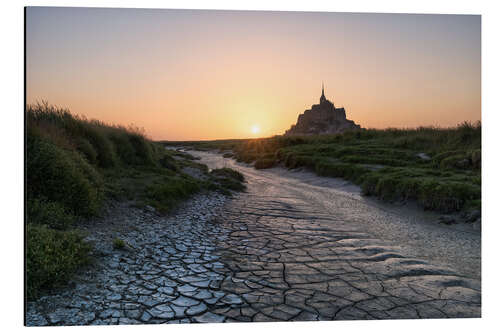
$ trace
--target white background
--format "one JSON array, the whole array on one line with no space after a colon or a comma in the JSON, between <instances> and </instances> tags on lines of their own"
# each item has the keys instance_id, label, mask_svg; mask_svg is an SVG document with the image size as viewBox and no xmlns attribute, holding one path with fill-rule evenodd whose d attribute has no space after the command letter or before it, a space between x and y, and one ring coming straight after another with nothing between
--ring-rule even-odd
<instances>
[{"instance_id":1,"label":"white background","mask_svg":"<svg viewBox=\"0 0 500 333\"><path fill-rule=\"evenodd\" d=\"M499 165L499 103L500 20L498 1L423 0L407 1L371 0L329 1L301 0L275 1L269 0L237 1L104 1L22 1L10 0L1 2L0 13L0 97L0 132L1 138L0 165L1 169L0 226L1 261L0 266L0 326L7 332L21 330L59 331L63 330L78 331L133 332L137 330L152 332L168 331L179 332L196 332L271 331L284 330L292 332L311 330L322 332L340 331L359 332L363 331L378 332L478 332L499 330L500 302L498 288L499 278L499 215L495 209L499 202L497 192L500 187L497 169ZM155 325L98 327L23 328L23 193L24 161L23 157L24 67L24 13L23 6L54 6L164 8L231 9L356 12L377 12L455 14L482 14L482 93L483 165L482 190L483 197L482 302L482 319L404 320L285 323Z\"/></svg>"}]
</instances>

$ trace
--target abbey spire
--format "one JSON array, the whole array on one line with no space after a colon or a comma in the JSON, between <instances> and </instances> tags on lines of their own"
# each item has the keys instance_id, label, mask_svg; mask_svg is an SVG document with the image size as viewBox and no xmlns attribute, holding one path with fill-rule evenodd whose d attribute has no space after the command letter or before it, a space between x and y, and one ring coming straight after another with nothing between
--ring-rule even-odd
<instances>
[{"instance_id":1,"label":"abbey spire","mask_svg":"<svg viewBox=\"0 0 500 333\"><path fill-rule=\"evenodd\" d=\"M322 94L320 98L320 104L325 102L326 100L326 98L324 94L324 85L322 81Z\"/></svg>"}]
</instances>

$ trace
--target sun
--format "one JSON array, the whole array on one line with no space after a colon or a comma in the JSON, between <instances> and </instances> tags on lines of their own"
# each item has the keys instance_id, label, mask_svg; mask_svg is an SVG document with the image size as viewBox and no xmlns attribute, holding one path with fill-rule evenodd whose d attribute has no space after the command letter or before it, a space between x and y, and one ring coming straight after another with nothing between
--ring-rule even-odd
<instances>
[{"instance_id":1,"label":"sun","mask_svg":"<svg viewBox=\"0 0 500 333\"><path fill-rule=\"evenodd\" d=\"M258 125L253 125L251 128L251 132L254 134L258 134L260 131L260 126Z\"/></svg>"}]
</instances>

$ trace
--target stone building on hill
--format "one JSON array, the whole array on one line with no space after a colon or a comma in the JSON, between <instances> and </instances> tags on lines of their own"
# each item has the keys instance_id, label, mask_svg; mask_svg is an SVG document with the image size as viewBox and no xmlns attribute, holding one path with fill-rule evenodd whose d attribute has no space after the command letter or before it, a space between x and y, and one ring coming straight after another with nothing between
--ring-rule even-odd
<instances>
[{"instance_id":1,"label":"stone building on hill","mask_svg":"<svg viewBox=\"0 0 500 333\"><path fill-rule=\"evenodd\" d=\"M302 135L325 134L335 134L350 130L358 130L362 128L353 121L346 118L345 108L336 108L333 103L327 99L324 94L324 86L323 86L319 104L312 105L311 109L306 111L298 116L297 123L287 130L284 135Z\"/></svg>"}]
</instances>

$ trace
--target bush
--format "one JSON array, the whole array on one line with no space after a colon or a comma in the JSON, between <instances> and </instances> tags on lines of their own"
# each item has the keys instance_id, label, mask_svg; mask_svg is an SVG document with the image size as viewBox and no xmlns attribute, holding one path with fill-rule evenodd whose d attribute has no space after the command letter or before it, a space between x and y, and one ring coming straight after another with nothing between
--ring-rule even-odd
<instances>
[{"instance_id":1,"label":"bush","mask_svg":"<svg viewBox=\"0 0 500 333\"><path fill-rule=\"evenodd\" d=\"M213 175L217 177L228 177L236 180L240 182L244 182L244 175L241 173L233 169L229 168L221 168L219 169L215 169L211 171L211 175Z\"/></svg>"},{"instance_id":2,"label":"bush","mask_svg":"<svg viewBox=\"0 0 500 333\"><path fill-rule=\"evenodd\" d=\"M118 249L120 250L125 248L126 246L126 242L119 238L115 238L113 241L113 247L114 249Z\"/></svg>"},{"instance_id":3,"label":"bush","mask_svg":"<svg viewBox=\"0 0 500 333\"><path fill-rule=\"evenodd\" d=\"M217 182L221 188L222 186L223 193L227 194L227 190L237 191L241 191L245 190L246 186L240 182L236 180L229 178L219 178L218 177Z\"/></svg>"},{"instance_id":4,"label":"bush","mask_svg":"<svg viewBox=\"0 0 500 333\"><path fill-rule=\"evenodd\" d=\"M190 197L193 194L197 192L201 189L199 184L197 181L185 178L180 178L176 177L174 178L170 178L159 184L150 185L146 190L146 195L150 202L150 204L162 213L166 213L173 209L179 202Z\"/></svg>"},{"instance_id":5,"label":"bush","mask_svg":"<svg viewBox=\"0 0 500 333\"><path fill-rule=\"evenodd\" d=\"M135 150L136 160L136 164L145 165L155 165L154 159L154 155L152 147L150 143L142 136L138 134L129 134L129 138L131 143Z\"/></svg>"},{"instance_id":6,"label":"bush","mask_svg":"<svg viewBox=\"0 0 500 333\"><path fill-rule=\"evenodd\" d=\"M259 156L259 155L257 152L253 151L238 151L234 154L236 154L236 159L238 162L251 163L255 161Z\"/></svg>"},{"instance_id":7,"label":"bush","mask_svg":"<svg viewBox=\"0 0 500 333\"><path fill-rule=\"evenodd\" d=\"M135 157L135 150L127 134L121 131L110 131L109 138L113 142L115 149L116 153L123 164L128 165L132 164L136 164Z\"/></svg>"},{"instance_id":8,"label":"bush","mask_svg":"<svg viewBox=\"0 0 500 333\"><path fill-rule=\"evenodd\" d=\"M444 158L440 163L440 168L443 169L457 168L458 169L467 169L469 168L471 163L465 154L460 154Z\"/></svg>"},{"instance_id":9,"label":"bush","mask_svg":"<svg viewBox=\"0 0 500 333\"><path fill-rule=\"evenodd\" d=\"M165 168L166 168L175 172L179 171L179 168L173 157L167 154L165 154L159 161L160 165Z\"/></svg>"},{"instance_id":10,"label":"bush","mask_svg":"<svg viewBox=\"0 0 500 333\"><path fill-rule=\"evenodd\" d=\"M372 195L376 195L376 190L379 179L379 175L375 172L371 172L364 175L361 179L361 186L362 194L368 196Z\"/></svg>"},{"instance_id":11,"label":"bush","mask_svg":"<svg viewBox=\"0 0 500 333\"><path fill-rule=\"evenodd\" d=\"M394 166L403 166L407 164L407 160L402 160L390 158L381 157L359 156L344 156L346 157L341 157L341 161L352 164L354 163L371 164L377 165Z\"/></svg>"},{"instance_id":12,"label":"bush","mask_svg":"<svg viewBox=\"0 0 500 333\"><path fill-rule=\"evenodd\" d=\"M386 201L415 199L423 208L447 213L461 210L467 204L472 205L480 199L481 191L479 186L466 183L440 180L432 177L420 176L415 176L393 171L386 174L382 172L372 172L362 177L362 190L364 195L374 195Z\"/></svg>"},{"instance_id":13,"label":"bush","mask_svg":"<svg viewBox=\"0 0 500 333\"><path fill-rule=\"evenodd\" d=\"M474 169L480 169L481 167L481 149L477 149L473 150L468 153L471 164Z\"/></svg>"},{"instance_id":14,"label":"bush","mask_svg":"<svg viewBox=\"0 0 500 333\"><path fill-rule=\"evenodd\" d=\"M358 183L362 176L371 171L366 168L355 164L345 163L339 162L339 163L320 161L315 165L315 171L318 175L322 176L335 177L339 177L347 179Z\"/></svg>"},{"instance_id":15,"label":"bush","mask_svg":"<svg viewBox=\"0 0 500 333\"><path fill-rule=\"evenodd\" d=\"M83 127L84 136L93 146L97 153L97 158L99 166L105 168L110 168L116 166L117 162L117 157L112 142L102 133L96 125L88 124Z\"/></svg>"},{"instance_id":16,"label":"bush","mask_svg":"<svg viewBox=\"0 0 500 333\"><path fill-rule=\"evenodd\" d=\"M419 188L418 201L424 208L443 212L447 213L461 210L468 201L473 201L479 199L481 195L480 187L464 183L452 182L440 182L433 180L426 180L428 181L422 182Z\"/></svg>"},{"instance_id":17,"label":"bush","mask_svg":"<svg viewBox=\"0 0 500 333\"><path fill-rule=\"evenodd\" d=\"M188 153L181 151L177 151L167 150L168 152L173 154L173 155L181 158L186 160L190 160L192 161L201 159L200 157L196 157ZM165 152L165 148L160 145L155 146L161 148L163 152Z\"/></svg>"},{"instance_id":18,"label":"bush","mask_svg":"<svg viewBox=\"0 0 500 333\"><path fill-rule=\"evenodd\" d=\"M275 166L277 162L274 158L260 158L255 162L254 167L257 169L262 169L271 168Z\"/></svg>"},{"instance_id":19,"label":"bush","mask_svg":"<svg viewBox=\"0 0 500 333\"><path fill-rule=\"evenodd\" d=\"M27 219L28 223L40 225L46 225L53 229L64 230L68 228L74 221L74 216L66 211L68 210L58 202L49 202L45 200L35 199L27 201Z\"/></svg>"},{"instance_id":20,"label":"bush","mask_svg":"<svg viewBox=\"0 0 500 333\"><path fill-rule=\"evenodd\" d=\"M101 196L98 175L88 163L76 152L64 150L35 136L28 135L27 150L27 190L28 198L45 198L49 201L59 203L63 206L70 212L76 215L89 216L96 214L100 206L101 200Z\"/></svg>"},{"instance_id":21,"label":"bush","mask_svg":"<svg viewBox=\"0 0 500 333\"><path fill-rule=\"evenodd\" d=\"M26 242L27 246L26 253L26 286L27 296L29 300L35 299L39 294L43 290L63 285L67 282L77 269L89 262L88 254L91 248L89 244L83 241L83 237L79 233L72 231L60 231L50 229L44 225L40 225L28 224L26 228L27 238Z\"/></svg>"},{"instance_id":22,"label":"bush","mask_svg":"<svg viewBox=\"0 0 500 333\"><path fill-rule=\"evenodd\" d=\"M95 120L88 120L82 117L72 115L68 110L50 106L46 103L27 106L27 128L33 132L37 132L48 141L61 148L72 150L76 149L82 153L91 164L104 168L111 168L121 165L145 165L150 166L156 164L157 150L153 143L146 139L142 131L132 126L125 128L121 126L111 125Z\"/></svg>"},{"instance_id":23,"label":"bush","mask_svg":"<svg viewBox=\"0 0 500 333\"><path fill-rule=\"evenodd\" d=\"M89 141L83 138L82 138L78 140L77 148L85 157L90 164L96 165L97 163L97 157L98 155L96 151L92 145Z\"/></svg>"},{"instance_id":24,"label":"bush","mask_svg":"<svg viewBox=\"0 0 500 333\"><path fill-rule=\"evenodd\" d=\"M441 162L445 159L451 157L451 156L462 155L464 154L464 151L460 150L454 150L452 151L447 151L436 154L432 159L434 163L436 166L440 166Z\"/></svg>"},{"instance_id":25,"label":"bush","mask_svg":"<svg viewBox=\"0 0 500 333\"><path fill-rule=\"evenodd\" d=\"M222 187L223 193L227 193L228 190L237 191L243 191L247 187L243 184L244 180L244 176L239 172L230 168L221 168L219 169L215 169L210 172L210 175L214 177L214 181L219 185L217 186Z\"/></svg>"},{"instance_id":26,"label":"bush","mask_svg":"<svg viewBox=\"0 0 500 333\"><path fill-rule=\"evenodd\" d=\"M146 140L143 136L137 133L131 133L121 128L108 128L109 135L110 140L113 142L114 148L122 164L129 165L146 165L148 166L155 165L155 153L152 144Z\"/></svg>"},{"instance_id":27,"label":"bush","mask_svg":"<svg viewBox=\"0 0 500 333\"><path fill-rule=\"evenodd\" d=\"M285 158L285 166L291 169L301 167L307 167L313 169L314 169L317 161L317 159L312 156L306 155L301 155L294 153L288 153Z\"/></svg>"}]
</instances>

